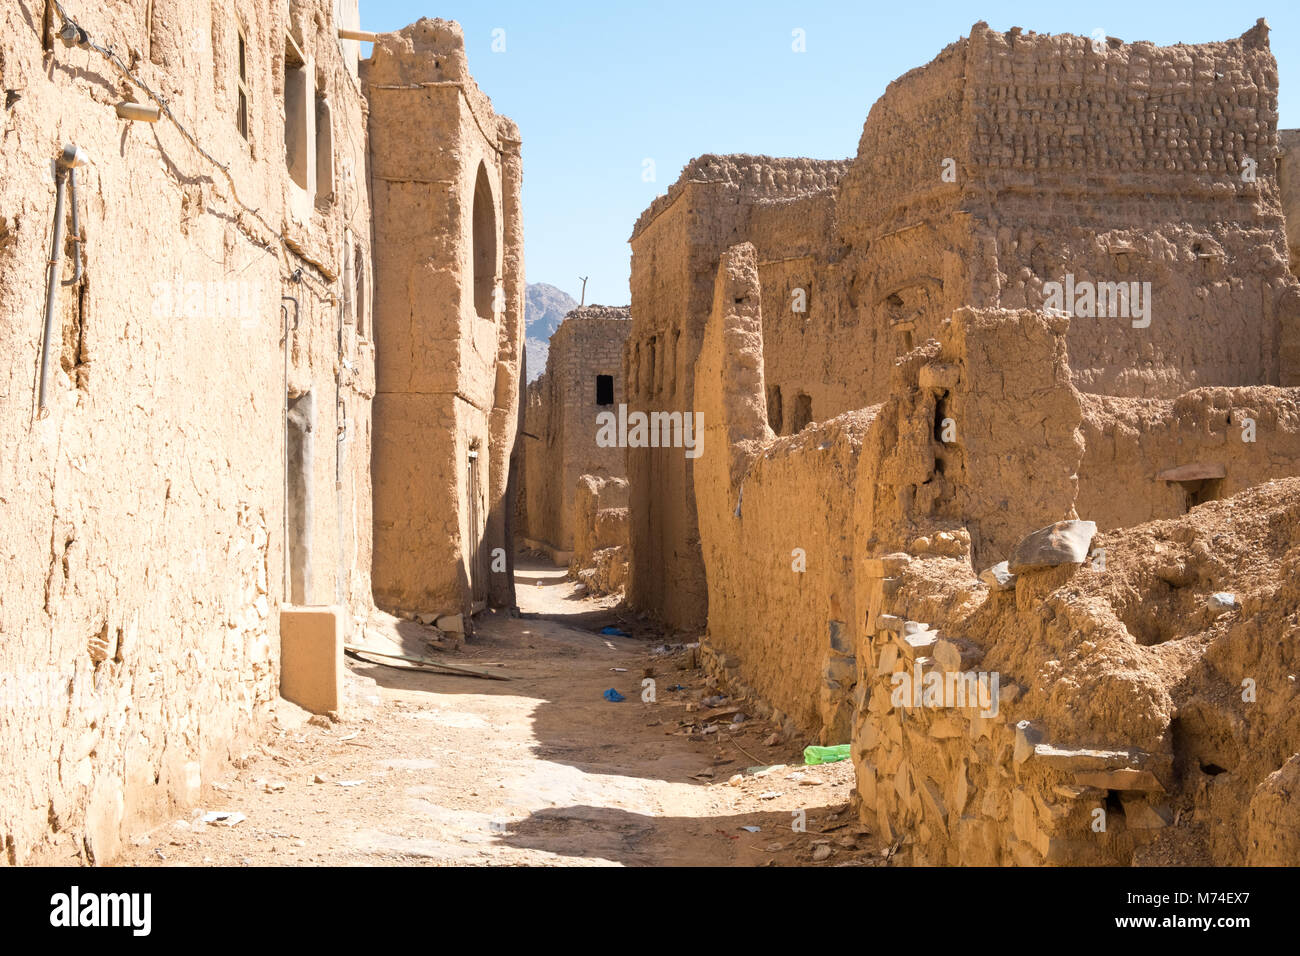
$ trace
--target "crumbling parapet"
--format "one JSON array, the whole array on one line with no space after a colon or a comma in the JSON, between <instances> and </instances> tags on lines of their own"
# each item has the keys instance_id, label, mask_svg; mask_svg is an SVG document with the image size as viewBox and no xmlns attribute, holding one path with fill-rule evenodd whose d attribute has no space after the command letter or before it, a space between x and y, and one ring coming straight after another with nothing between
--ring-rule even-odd
<instances>
[{"instance_id":1,"label":"crumbling parapet","mask_svg":"<svg viewBox=\"0 0 1300 956\"><path fill-rule=\"evenodd\" d=\"M1036 312L960 309L941 330L941 341L931 340L900 359L894 368L890 398L880 407L867 438L858 490L858 531L869 553L902 549L915 540L957 534L968 539L977 561L991 563L1006 557L1027 524L1040 525L1072 516L1082 444L1079 396L1072 386L1064 342L1069 320Z\"/></svg>"},{"instance_id":2,"label":"crumbling parapet","mask_svg":"<svg viewBox=\"0 0 1300 956\"><path fill-rule=\"evenodd\" d=\"M1295 696L1275 662L1245 636L1269 631L1281 595L1265 593L1241 606L1233 592L1251 588L1261 572L1236 566L1233 554L1249 551L1272 563L1278 553L1258 539L1266 527L1252 522L1209 542L1222 515L1271 507L1275 524L1289 526L1294 509L1276 483L1266 481L1228 501L1209 500L1175 519L1098 536L1096 523L1076 519L1075 504L1106 493L1078 468L1084 449L1080 397L1070 385L1062 319L1032 313L970 310L955 317L942 342L930 342L900 362L893 392L868 436L859 479L858 535L869 555L856 561L855 589L866 609L859 639L853 756L858 774L859 814L918 864L1128 864L1170 853L1227 863L1285 859L1286 841L1250 838L1219 821L1245 819L1253 810L1294 815L1269 775L1298 730L1275 718L1280 699L1254 710L1234 704L1239 686L1265 680L1282 699ZM1040 455L1021 474L996 467L1017 435ZM1246 756L1243 739L1267 740L1266 757ZM939 402L952 412L952 442L944 442ZM1190 433L1184 450L1197 455Z\"/></svg>"},{"instance_id":3,"label":"crumbling parapet","mask_svg":"<svg viewBox=\"0 0 1300 956\"><path fill-rule=\"evenodd\" d=\"M1237 865L1294 861L1294 842L1274 835L1292 829L1300 804L1283 795L1299 723L1288 714L1298 694L1288 675L1296 660L1262 650L1289 607L1291 585L1263 584L1287 558L1269 540L1269 527L1292 528L1298 515L1295 478L1261 485L1227 501L1207 503L1185 516L1095 537L1088 522L1068 522L1025 536L1003 574L976 583L966 554L894 553L859 563L872 603L861 647L860 700L853 745L862 817L888 841L902 843L911 862L975 865L1119 864L1181 860ZM1237 515L1233 533L1222 522Z\"/></svg>"}]
</instances>

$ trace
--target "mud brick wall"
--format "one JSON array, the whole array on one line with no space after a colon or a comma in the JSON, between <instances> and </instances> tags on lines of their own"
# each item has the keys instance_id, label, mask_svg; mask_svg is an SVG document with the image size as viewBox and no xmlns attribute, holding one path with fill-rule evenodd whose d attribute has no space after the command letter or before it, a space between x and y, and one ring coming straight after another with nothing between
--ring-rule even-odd
<instances>
[{"instance_id":1,"label":"mud brick wall","mask_svg":"<svg viewBox=\"0 0 1300 956\"><path fill-rule=\"evenodd\" d=\"M613 592L624 586L626 579L629 536L628 484L625 478L606 478L584 475L579 478L574 509L574 549L569 574L587 585L589 593L598 594Z\"/></svg>"},{"instance_id":2,"label":"mud brick wall","mask_svg":"<svg viewBox=\"0 0 1300 956\"><path fill-rule=\"evenodd\" d=\"M865 440L858 481L855 586L861 616L853 739L862 817L889 842L911 835L910 858L915 863L1037 863L1066 850L1049 846L1050 829L1043 829L1035 796L1058 817L1054 784L1019 774L1013 704L1021 690L1010 673L1000 675L998 707L948 700L948 706L913 706L914 697L894 698L896 672L921 681L926 673L975 673L983 668L984 649L945 625L969 612L986 590L971 570L1002 559L1025 532L1070 515L1075 491L1072 477L1083 449L1076 435L1080 416L1078 395L1069 382L1065 319L1030 312L966 310L956 313L941 341L932 341L900 361L890 391ZM943 441L945 418L954 426Z\"/></svg>"},{"instance_id":3,"label":"mud brick wall","mask_svg":"<svg viewBox=\"0 0 1300 956\"><path fill-rule=\"evenodd\" d=\"M312 469L301 478L312 494L309 603L342 603L358 615L370 608L370 411L374 371L368 319L372 283L363 103L356 82L355 45L340 44L334 3L238 0L219 8L186 0L125 0L109 5L70 1L63 6L98 43L112 46L212 157L228 165L234 186L165 119L155 125L119 119L114 107L126 97L147 103L146 95L97 53L46 36L45 4L20 0L0 10L0 87L10 92L0 124L5 173L0 179L0 341L11 360L0 383L0 519L6 546L0 581L0 858L12 863L110 861L126 835L197 799L202 786L255 740L278 688L278 616L285 572L285 397L314 394L318 440ZM331 190L311 195L291 179L286 165L284 63L287 33L310 62L316 91L329 101L332 125L316 124L317 141L332 131ZM57 294L48 417L38 416L35 396L43 327L45 280L55 199L53 162L68 142L83 148L92 162L78 170L82 243L58 249ZM240 130L238 54L241 31L246 43L247 136ZM281 295L298 298L297 325L285 332ZM342 5L346 22L355 25L355 5ZM73 255L85 268L74 283Z\"/></svg>"},{"instance_id":4,"label":"mud brick wall","mask_svg":"<svg viewBox=\"0 0 1300 956\"><path fill-rule=\"evenodd\" d=\"M521 399L523 278L520 145L516 124L496 113L469 73L461 27L448 21L423 19L397 33L382 36L361 72L368 98L375 243L386 251L378 264L375 305L378 349L374 468L375 601L397 612L456 613L484 601L508 607L513 593L508 573L490 571L492 549L513 553L508 527L510 478Z\"/></svg>"},{"instance_id":5,"label":"mud brick wall","mask_svg":"<svg viewBox=\"0 0 1300 956\"><path fill-rule=\"evenodd\" d=\"M1281 130L1278 135L1281 154L1278 176L1281 202L1285 218L1291 272L1300 279L1300 130ZM1279 312L1283 317L1278 357L1280 384L1291 387L1300 384L1300 329L1295 317L1300 313L1300 306L1295 302L1298 295L1294 290L1282 301Z\"/></svg>"},{"instance_id":6,"label":"mud brick wall","mask_svg":"<svg viewBox=\"0 0 1300 956\"><path fill-rule=\"evenodd\" d=\"M847 164L842 162L748 156L703 156L688 164L676 183L641 215L632 234L632 330L625 352L629 410L683 412L693 409L695 365L714 293L714 278L719 257L729 245L751 238L768 260L803 254L819 244L808 232L796 233L790 217L761 218L758 209L824 193L835 185ZM707 606L693 486L693 462L671 449L628 449L627 463L632 499L632 558L627 599L633 606L649 610L677 628L699 628L705 624Z\"/></svg>"},{"instance_id":7,"label":"mud brick wall","mask_svg":"<svg viewBox=\"0 0 1300 956\"><path fill-rule=\"evenodd\" d=\"M926 538L931 527L959 528L964 550L972 550L981 568L1005 558L1026 531L1067 517L1076 492L1074 476L1082 453L1079 398L1071 383L1065 346L1066 319L1027 311L962 309L953 316L940 341L932 341L911 353L897 364L888 402L883 404L866 439L858 482L857 529L867 553L893 550L918 537Z\"/></svg>"},{"instance_id":8,"label":"mud brick wall","mask_svg":"<svg viewBox=\"0 0 1300 956\"><path fill-rule=\"evenodd\" d=\"M1245 388L1208 388L1191 390L1173 401L1112 398L1082 394L1084 454L1079 467L1078 511L1104 529L1127 527L1155 519L1176 517L1206 501L1227 498L1255 485L1294 474L1300 454L1300 400L1293 389L1261 386Z\"/></svg>"},{"instance_id":9,"label":"mud brick wall","mask_svg":"<svg viewBox=\"0 0 1300 956\"><path fill-rule=\"evenodd\" d=\"M770 423L776 435L796 434L802 427L870 404L880 392L879 384L895 354L892 344L873 329L860 326L858 313L844 306L840 263L834 262L835 196L828 190L808 197L756 204L750 213L746 236L757 248L762 297L766 398Z\"/></svg>"},{"instance_id":10,"label":"mud brick wall","mask_svg":"<svg viewBox=\"0 0 1300 956\"><path fill-rule=\"evenodd\" d=\"M991 591L971 574L966 554L890 553L861 563L870 609L859 658L861 704L854 739L861 817L889 840L906 840L904 857L915 863L979 865L1161 864L1176 860L1224 865L1293 863L1300 804L1293 796L1300 765L1293 750L1298 731L1293 648L1277 636L1295 630L1285 619L1294 611L1293 555L1297 478L1262 485L1183 516L1093 538L1093 546L1107 551L1106 568L1074 564L1019 574L1011 591ZM891 694L896 674L998 674L997 712L948 700L941 706L912 706ZM1237 595L1238 607L1224 611L1209 600L1219 590Z\"/></svg>"},{"instance_id":11,"label":"mud brick wall","mask_svg":"<svg viewBox=\"0 0 1300 956\"><path fill-rule=\"evenodd\" d=\"M1073 273L1075 280L1151 282L1152 320L1149 328L1134 328L1123 318L1075 319L1068 342L1076 386L1083 392L1169 398L1198 385L1279 384L1279 343L1300 318L1294 278L1289 275L1278 186L1277 70L1262 23L1231 42L1168 47L1109 40L1098 53L1090 38L992 32L977 24L968 42L965 120L971 131L970 177L979 250L977 305L1040 307L1043 284Z\"/></svg>"},{"instance_id":12,"label":"mud brick wall","mask_svg":"<svg viewBox=\"0 0 1300 956\"><path fill-rule=\"evenodd\" d=\"M1200 385L1286 384L1300 354L1300 289L1288 273L1278 169L1277 71L1262 24L1233 41L1167 48L1111 40L1097 53L1090 38L991 31L982 23L930 62L893 82L867 117L857 156L836 192L837 262L825 265L824 296L862 329L854 349L870 351L865 402L881 401L891 360L931 337L958 307L1040 308L1044 284L1072 274L1081 282L1150 281L1154 315L1150 328L1133 328L1126 318L1082 319L1072 324L1069 344L1075 384L1082 392L1168 398Z\"/></svg>"},{"instance_id":13,"label":"mud brick wall","mask_svg":"<svg viewBox=\"0 0 1300 956\"><path fill-rule=\"evenodd\" d=\"M626 479L584 475L579 478L575 506L573 568L592 567L594 551L614 547L626 549L628 545L628 487Z\"/></svg>"},{"instance_id":14,"label":"mud brick wall","mask_svg":"<svg viewBox=\"0 0 1300 956\"><path fill-rule=\"evenodd\" d=\"M855 595L860 614L854 743L861 816L888 840L904 840L911 862L939 864L1122 864L1177 858L1229 864L1289 859L1295 846L1271 835L1270 826L1288 827L1300 808L1281 793L1294 777L1295 721L1281 715L1296 697L1283 615L1288 601L1293 480L1246 479L1271 464L1267 444L1250 449L1256 463L1230 479L1254 486L1227 500L1207 500L1188 514L1097 535L1091 545L1105 560L1021 572L1009 591L993 588L974 573L1003 557L1019 537L1062 517L1093 519L1092 507L1133 509L1112 499L1136 497L1163 454L1225 450L1241 431L1229 423L1226 405L1255 409L1277 449L1293 427L1295 395L1275 388L1197 390L1170 404L1089 397L1071 385L1065 319L1028 312L966 310L954 317L950 335L909 355L866 437L859 467ZM901 672L923 681L997 674L997 707L949 698L927 704L893 694ZM1145 425L1152 449L1144 469L1139 450L1102 482L1088 461L1114 463L1095 422L1101 417L1114 429ZM952 410L958 442L938 443L925 415L931 401ZM1041 452L1010 471L996 467L1015 437ZM1239 702L1243 679L1269 687L1256 708ZM1219 591L1236 595L1228 612L1210 600Z\"/></svg>"},{"instance_id":15,"label":"mud brick wall","mask_svg":"<svg viewBox=\"0 0 1300 956\"><path fill-rule=\"evenodd\" d=\"M619 405L628 401L623 376L623 349L631 328L628 308L592 305L571 311L551 337L545 374L528 386L529 405L525 455L526 537L564 553L575 551L576 520L575 507L582 475L619 479L626 475L624 447L600 447L597 443L597 415L607 410L617 416ZM608 405L598 405L597 376L610 376L611 390Z\"/></svg>"},{"instance_id":16,"label":"mud brick wall","mask_svg":"<svg viewBox=\"0 0 1300 956\"><path fill-rule=\"evenodd\" d=\"M719 268L715 299L696 378L696 404L704 416L704 451L696 467L696 490L704 557L709 571L709 619L703 654L710 669L731 688L757 694L776 708L778 720L786 720L828 744L848 740L855 673L852 556L853 484L862 437L870 420L870 410L849 413L786 437L774 437L766 419L763 360L764 344L757 252L750 243L729 249Z\"/></svg>"},{"instance_id":17,"label":"mud brick wall","mask_svg":"<svg viewBox=\"0 0 1300 956\"><path fill-rule=\"evenodd\" d=\"M1292 273L1300 277L1300 130L1278 130L1280 156L1279 177L1280 198L1285 218Z\"/></svg>"},{"instance_id":18,"label":"mud brick wall","mask_svg":"<svg viewBox=\"0 0 1300 956\"><path fill-rule=\"evenodd\" d=\"M969 129L964 102L965 45L952 44L930 63L893 81L867 115L855 160L841 182L836 198L836 236L843 256L827 277L844 335L864 357L840 373L857 377L865 404L885 401L895 360L938 334L955 309L973 303L970 274L975 249L964 174L969 165ZM952 169L956 181L945 181L945 169Z\"/></svg>"}]
</instances>

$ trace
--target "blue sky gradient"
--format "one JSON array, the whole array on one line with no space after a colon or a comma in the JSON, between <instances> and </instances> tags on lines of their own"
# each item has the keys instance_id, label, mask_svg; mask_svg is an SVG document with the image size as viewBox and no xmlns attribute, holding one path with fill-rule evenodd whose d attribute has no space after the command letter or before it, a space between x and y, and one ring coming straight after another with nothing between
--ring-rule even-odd
<instances>
[{"instance_id":1,"label":"blue sky gradient","mask_svg":"<svg viewBox=\"0 0 1300 956\"><path fill-rule=\"evenodd\" d=\"M1022 2L959 3L775 2L768 0L621 2L493 2L489 0L361 0L361 28L379 32L397 29L423 16L458 20L465 31L470 70L497 110L518 122L523 140L525 263L528 282L549 282L578 297L580 275L589 275L587 302L628 304L629 236L638 214L676 179L685 163L703 153L759 153L829 159L853 156L870 106L894 78L927 62L981 19L1000 31L1016 26L1042 33L1090 34L1098 27L1127 42L1196 43L1240 36L1261 16L1268 20L1281 85L1279 126L1300 128L1300 5L1294 0L1269 0L1251 5L1216 2L1151 3L1097 2L1075 5ZM806 53L792 52L792 30L806 34ZM505 30L505 52L492 52L493 29ZM644 160L655 162L655 182L643 180Z\"/></svg>"}]
</instances>

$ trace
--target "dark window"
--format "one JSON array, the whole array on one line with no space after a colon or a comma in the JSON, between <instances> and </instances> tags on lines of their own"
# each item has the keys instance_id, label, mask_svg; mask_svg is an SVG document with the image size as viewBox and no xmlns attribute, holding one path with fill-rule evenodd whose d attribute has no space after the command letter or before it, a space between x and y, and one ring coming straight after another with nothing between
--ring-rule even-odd
<instances>
[{"instance_id":1,"label":"dark window","mask_svg":"<svg viewBox=\"0 0 1300 956\"><path fill-rule=\"evenodd\" d=\"M774 385L767 388L767 411L769 425L775 434L782 434L783 419L782 396L780 386Z\"/></svg>"},{"instance_id":2,"label":"dark window","mask_svg":"<svg viewBox=\"0 0 1300 956\"><path fill-rule=\"evenodd\" d=\"M614 402L614 391L613 376L609 375L596 375L596 404L601 406L612 405Z\"/></svg>"},{"instance_id":3,"label":"dark window","mask_svg":"<svg viewBox=\"0 0 1300 956\"><path fill-rule=\"evenodd\" d=\"M796 434L813 421L812 404L811 397L799 392L796 396L791 425L791 434Z\"/></svg>"}]
</instances>

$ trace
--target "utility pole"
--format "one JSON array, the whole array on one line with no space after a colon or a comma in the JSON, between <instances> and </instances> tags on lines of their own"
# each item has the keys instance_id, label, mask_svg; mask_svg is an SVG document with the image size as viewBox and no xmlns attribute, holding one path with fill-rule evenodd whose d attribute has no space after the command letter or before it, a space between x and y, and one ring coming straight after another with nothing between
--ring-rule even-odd
<instances>
[{"instance_id":1,"label":"utility pole","mask_svg":"<svg viewBox=\"0 0 1300 956\"><path fill-rule=\"evenodd\" d=\"M585 303L585 287L587 283L588 277L579 277L582 282L582 288L580 306L581 308Z\"/></svg>"}]
</instances>

